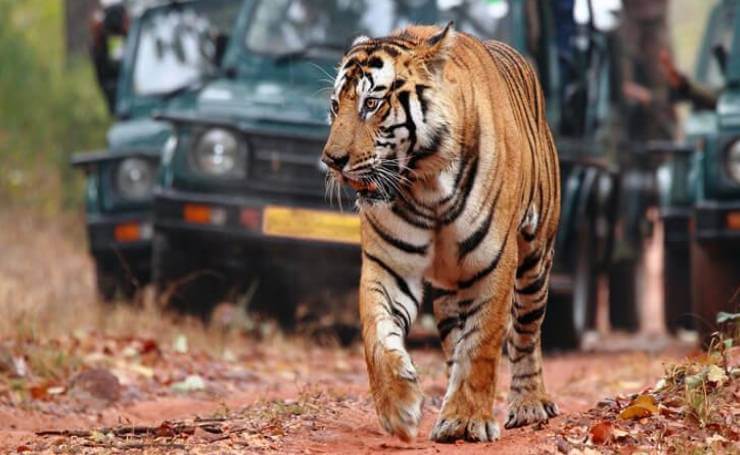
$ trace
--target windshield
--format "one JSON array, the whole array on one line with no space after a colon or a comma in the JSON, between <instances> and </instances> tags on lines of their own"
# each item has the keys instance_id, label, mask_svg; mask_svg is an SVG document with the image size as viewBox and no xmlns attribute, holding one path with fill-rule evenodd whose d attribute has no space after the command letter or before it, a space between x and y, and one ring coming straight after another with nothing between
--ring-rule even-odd
<instances>
[{"instance_id":1,"label":"windshield","mask_svg":"<svg viewBox=\"0 0 740 455\"><path fill-rule=\"evenodd\" d=\"M340 54L357 35L379 37L387 35L401 27L416 23L444 23L454 20L456 29L485 38L494 38L506 41L509 33L508 4L507 0L258 0L253 13L246 37L246 47L255 53L281 55L311 48L317 51L324 50Z\"/></svg>"},{"instance_id":2,"label":"windshield","mask_svg":"<svg viewBox=\"0 0 740 455\"><path fill-rule=\"evenodd\" d=\"M215 57L219 43L223 43L231 31L241 4L239 0L202 0L170 7L152 10L141 18L140 29L133 71L133 87L135 95L148 96L170 93L195 82L215 71Z\"/></svg>"}]
</instances>

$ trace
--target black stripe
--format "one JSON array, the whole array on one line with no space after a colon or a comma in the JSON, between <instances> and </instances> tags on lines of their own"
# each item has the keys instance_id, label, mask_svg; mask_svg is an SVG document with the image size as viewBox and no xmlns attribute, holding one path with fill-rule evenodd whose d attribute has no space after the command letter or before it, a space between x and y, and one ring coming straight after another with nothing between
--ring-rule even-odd
<instances>
[{"instance_id":1,"label":"black stripe","mask_svg":"<svg viewBox=\"0 0 740 455\"><path fill-rule=\"evenodd\" d=\"M475 316L484 306L487 302L488 301L484 300L479 303L479 304L465 312L460 315L461 320L464 322L469 318Z\"/></svg>"},{"instance_id":2,"label":"black stripe","mask_svg":"<svg viewBox=\"0 0 740 455\"><path fill-rule=\"evenodd\" d=\"M371 56L366 65L372 68L381 68L385 65L384 64L383 60L379 57L375 56Z\"/></svg>"},{"instance_id":3,"label":"black stripe","mask_svg":"<svg viewBox=\"0 0 740 455\"><path fill-rule=\"evenodd\" d=\"M461 280L458 284L459 289L466 289L472 287L475 283L489 274L495 270L500 260L507 243L509 233L507 232L501 247L489 265L484 268L471 277L465 280Z\"/></svg>"},{"instance_id":4,"label":"black stripe","mask_svg":"<svg viewBox=\"0 0 740 455\"><path fill-rule=\"evenodd\" d=\"M471 252L480 244L487 234L491 225L493 217L493 212L491 211L484 222L476 231L463 241L458 243L458 259L462 260L467 254Z\"/></svg>"},{"instance_id":5,"label":"black stripe","mask_svg":"<svg viewBox=\"0 0 740 455\"><path fill-rule=\"evenodd\" d=\"M513 346L516 351L520 353L533 353L536 347L535 343L532 343L527 346L521 347L515 343L511 341L511 346Z\"/></svg>"},{"instance_id":6,"label":"black stripe","mask_svg":"<svg viewBox=\"0 0 740 455\"><path fill-rule=\"evenodd\" d=\"M517 323L524 326L528 325L540 319L544 316L545 312L545 307L544 305L541 307L524 314L520 315L516 318Z\"/></svg>"},{"instance_id":7,"label":"black stripe","mask_svg":"<svg viewBox=\"0 0 740 455\"><path fill-rule=\"evenodd\" d=\"M475 183L478 167L478 156L475 156L470 165L470 169L468 172L462 187L462 193L460 193L454 202L453 207L444 214L441 221L443 225L447 225L456 220L459 215L463 212L469 196Z\"/></svg>"},{"instance_id":8,"label":"black stripe","mask_svg":"<svg viewBox=\"0 0 740 455\"><path fill-rule=\"evenodd\" d=\"M536 335L538 330L534 329L528 329L515 322L513 325L514 330L519 334L528 335Z\"/></svg>"},{"instance_id":9,"label":"black stripe","mask_svg":"<svg viewBox=\"0 0 740 455\"><path fill-rule=\"evenodd\" d=\"M398 99L401 105L404 110L406 119L403 126L407 128L408 132L409 150L411 151L415 150L417 138L416 133L416 126L414 122L411 114L410 101L410 92L406 91L403 91L398 94Z\"/></svg>"},{"instance_id":10,"label":"black stripe","mask_svg":"<svg viewBox=\"0 0 740 455\"><path fill-rule=\"evenodd\" d=\"M547 279L547 270L545 270L538 278L522 289L516 289L517 293L525 295L531 295L536 293L540 291L543 287Z\"/></svg>"},{"instance_id":11,"label":"black stripe","mask_svg":"<svg viewBox=\"0 0 740 455\"><path fill-rule=\"evenodd\" d=\"M411 319L405 307L397 302L393 301L385 285L379 281L374 281L374 284L379 287L371 287L370 290L379 293L384 297L385 301L384 303L387 311L389 312L394 319L397 325L403 329L407 336L410 328ZM403 312L398 309L400 308Z\"/></svg>"},{"instance_id":12,"label":"black stripe","mask_svg":"<svg viewBox=\"0 0 740 455\"><path fill-rule=\"evenodd\" d=\"M365 257L379 265L383 269L394 278L398 287L405 295L411 299L418 308L420 302L415 298L410 289L407 282L396 272L384 262L380 259L372 255L366 251L363 251Z\"/></svg>"},{"instance_id":13,"label":"black stripe","mask_svg":"<svg viewBox=\"0 0 740 455\"><path fill-rule=\"evenodd\" d=\"M411 149L412 156L408 163L407 167L412 170L416 168L418 162L425 158L433 155L440 149L444 139L448 134L449 130L446 124L436 128L432 135L429 145L420 147L418 150Z\"/></svg>"},{"instance_id":14,"label":"black stripe","mask_svg":"<svg viewBox=\"0 0 740 455\"><path fill-rule=\"evenodd\" d=\"M512 381L519 380L528 379L533 378L539 376L542 372L541 368L533 372L529 373L525 373L513 375L511 376Z\"/></svg>"},{"instance_id":15,"label":"black stripe","mask_svg":"<svg viewBox=\"0 0 740 455\"><path fill-rule=\"evenodd\" d=\"M469 155L464 155L461 159L458 171L456 175L455 180L452 186L453 192L440 200L440 204L446 203L452 199L456 194L455 190L459 188L463 178L467 171L469 160Z\"/></svg>"},{"instance_id":16,"label":"black stripe","mask_svg":"<svg viewBox=\"0 0 740 455\"><path fill-rule=\"evenodd\" d=\"M377 224L372 217L368 216L367 218L374 231L387 243L396 248L404 252L411 254L425 255L427 251L428 245L417 246L403 241L394 237Z\"/></svg>"},{"instance_id":17,"label":"black stripe","mask_svg":"<svg viewBox=\"0 0 740 455\"><path fill-rule=\"evenodd\" d=\"M396 90L402 87L406 82L406 80L402 79L396 79L391 85L391 90Z\"/></svg>"},{"instance_id":18,"label":"black stripe","mask_svg":"<svg viewBox=\"0 0 740 455\"><path fill-rule=\"evenodd\" d=\"M516 275L516 279L520 278L534 267L539 263L542 257L542 250L536 250L531 253L521 262L517 268Z\"/></svg>"},{"instance_id":19,"label":"black stripe","mask_svg":"<svg viewBox=\"0 0 740 455\"><path fill-rule=\"evenodd\" d=\"M437 324L437 327L441 341L445 342L444 341L453 329L461 327L461 320L456 316L452 316L454 317L449 317L442 320Z\"/></svg>"},{"instance_id":20,"label":"black stripe","mask_svg":"<svg viewBox=\"0 0 740 455\"><path fill-rule=\"evenodd\" d=\"M424 97L424 91L430 87L422 84L417 84L415 87L416 95L420 105L422 113L423 119L425 119L427 113L428 107L426 99Z\"/></svg>"},{"instance_id":21,"label":"black stripe","mask_svg":"<svg viewBox=\"0 0 740 455\"><path fill-rule=\"evenodd\" d=\"M400 204L392 204L392 212L409 224L415 227L422 229L430 229L434 228L434 223L428 220L422 216L417 216L410 213L405 207L401 207Z\"/></svg>"},{"instance_id":22,"label":"black stripe","mask_svg":"<svg viewBox=\"0 0 740 455\"><path fill-rule=\"evenodd\" d=\"M470 329L466 332L461 335L459 339L455 342L456 345L462 342L467 338L473 334L479 331L479 327L475 326Z\"/></svg>"}]
</instances>

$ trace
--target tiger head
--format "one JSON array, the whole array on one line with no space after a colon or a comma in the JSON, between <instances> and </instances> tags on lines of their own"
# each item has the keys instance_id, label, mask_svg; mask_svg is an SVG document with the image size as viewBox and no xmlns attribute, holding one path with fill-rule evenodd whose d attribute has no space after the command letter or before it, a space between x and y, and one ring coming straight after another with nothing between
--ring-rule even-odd
<instances>
[{"instance_id":1,"label":"tiger head","mask_svg":"<svg viewBox=\"0 0 740 455\"><path fill-rule=\"evenodd\" d=\"M360 202L371 203L391 202L412 183L439 172L448 162L450 131L448 102L442 92L442 71L456 37L451 23L441 30L435 27L413 26L398 34L383 39L357 38L341 60L333 89L329 118L331 129L321 160L330 168L329 178L351 186L358 194Z\"/></svg>"}]
</instances>

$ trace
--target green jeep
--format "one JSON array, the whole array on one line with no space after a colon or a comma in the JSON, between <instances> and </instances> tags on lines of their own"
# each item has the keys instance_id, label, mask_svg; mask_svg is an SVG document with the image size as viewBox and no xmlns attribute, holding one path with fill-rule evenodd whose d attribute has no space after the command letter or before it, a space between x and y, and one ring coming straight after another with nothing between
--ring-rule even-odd
<instances>
[{"instance_id":1,"label":"green jeep","mask_svg":"<svg viewBox=\"0 0 740 455\"><path fill-rule=\"evenodd\" d=\"M661 208L665 229L665 268L666 323L671 330L695 327L704 337L713 330L718 311L737 311L740 286L740 32L740 0L722 0L717 2L710 16L697 63L696 84L706 93L701 97L692 97L696 102L693 111L685 123L686 144L669 147L669 157L658 171ZM659 152L666 152L665 147L659 147Z\"/></svg>"},{"instance_id":2,"label":"green jeep","mask_svg":"<svg viewBox=\"0 0 740 455\"><path fill-rule=\"evenodd\" d=\"M115 30L126 35L122 58L110 57L108 35L104 29L92 52L101 87L109 100L115 120L107 135L106 150L74 154L72 164L83 168L87 174L85 200L89 245L95 263L98 292L104 300L112 300L119 291L128 298L150 279L152 224L152 193L161 152L172 134L170 124L151 119L152 112L169 107L185 109L195 104L194 90L217 71L217 62L222 54L240 2L232 0L194 0L161 5L143 10L135 19L129 29L121 8L116 9L97 26Z\"/></svg>"},{"instance_id":3,"label":"green jeep","mask_svg":"<svg viewBox=\"0 0 740 455\"><path fill-rule=\"evenodd\" d=\"M614 216L619 198L620 162L614 158L610 127L615 109L610 109L615 81L610 80L614 59L609 33L599 32L592 22L571 25L581 39L563 64L552 4L533 0L476 0L470 1L392 0L257 0L245 2L223 62L223 77L203 86L192 109L166 108L156 118L173 123L177 143L163 155L155 196L155 236L153 246L153 276L161 295L175 307L207 315L212 305L232 294L250 293L256 309L271 310L290 321L299 295L327 289L341 293L357 288L360 260L358 219L353 212L354 195L339 193L331 204L325 189L325 171L319 159L327 133L328 97L336 63L353 38L361 34L380 37L405 24L455 22L456 29L486 38L509 42L536 63L548 100L548 115L559 145L563 186L563 213L552 292L554 301L546 321L550 343L573 347L594 323L597 275L610 272L616 230ZM617 314L635 314L634 300L618 299Z\"/></svg>"}]
</instances>

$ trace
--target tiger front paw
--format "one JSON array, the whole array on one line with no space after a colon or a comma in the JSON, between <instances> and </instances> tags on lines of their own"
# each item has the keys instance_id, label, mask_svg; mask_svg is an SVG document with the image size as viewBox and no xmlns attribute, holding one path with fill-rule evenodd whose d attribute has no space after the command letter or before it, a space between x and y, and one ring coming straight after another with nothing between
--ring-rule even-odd
<instances>
[{"instance_id":1,"label":"tiger front paw","mask_svg":"<svg viewBox=\"0 0 740 455\"><path fill-rule=\"evenodd\" d=\"M500 435L500 431L499 426L492 416L486 417L475 417L469 418L461 416L450 415L448 416L440 416L431 432L430 439L436 442L445 443L453 442L457 440L465 440L471 442L491 442L499 439Z\"/></svg>"},{"instance_id":2,"label":"tiger front paw","mask_svg":"<svg viewBox=\"0 0 740 455\"><path fill-rule=\"evenodd\" d=\"M512 396L509 400L509 410L505 428L509 429L546 421L551 417L556 417L559 413L558 407L550 397L546 393Z\"/></svg>"},{"instance_id":3,"label":"tiger front paw","mask_svg":"<svg viewBox=\"0 0 740 455\"><path fill-rule=\"evenodd\" d=\"M416 437L421 416L423 401L423 394L420 389L416 372L407 354L387 353L381 364L376 366L375 370L371 377L373 393L378 416L381 426L389 433L407 442Z\"/></svg>"}]
</instances>

